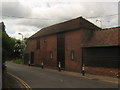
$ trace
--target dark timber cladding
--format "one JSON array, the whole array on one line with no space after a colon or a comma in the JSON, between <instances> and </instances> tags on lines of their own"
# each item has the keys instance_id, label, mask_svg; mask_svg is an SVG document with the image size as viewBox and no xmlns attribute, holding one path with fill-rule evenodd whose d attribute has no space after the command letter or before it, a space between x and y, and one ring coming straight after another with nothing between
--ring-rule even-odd
<instances>
[{"instance_id":1,"label":"dark timber cladding","mask_svg":"<svg viewBox=\"0 0 120 90\"><path fill-rule=\"evenodd\" d=\"M61 33L57 34L57 67L60 61L61 64L61 68L63 68L64 70L65 66L65 38L64 33Z\"/></svg>"},{"instance_id":2,"label":"dark timber cladding","mask_svg":"<svg viewBox=\"0 0 120 90\"><path fill-rule=\"evenodd\" d=\"M120 68L120 66L118 65L120 62L119 60L120 58L119 54L120 46L110 46L108 47L95 47L83 48L83 63L87 66L98 67L113 68Z\"/></svg>"}]
</instances>

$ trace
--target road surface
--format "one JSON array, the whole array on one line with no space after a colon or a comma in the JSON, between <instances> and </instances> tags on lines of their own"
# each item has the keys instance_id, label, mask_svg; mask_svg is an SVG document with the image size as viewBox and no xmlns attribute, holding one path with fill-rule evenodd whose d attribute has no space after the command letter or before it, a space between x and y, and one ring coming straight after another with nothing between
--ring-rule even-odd
<instances>
[{"instance_id":1,"label":"road surface","mask_svg":"<svg viewBox=\"0 0 120 90\"><path fill-rule=\"evenodd\" d=\"M33 67L29 66L31 67L28 66L16 64L10 63L12 62L8 62L6 63L8 72L9 72L17 76L23 80L32 88L118 88L118 85L117 84L109 83L101 81L90 80L86 78L78 77L70 75L62 74L61 73L63 72L60 73L47 70Z\"/></svg>"}]
</instances>

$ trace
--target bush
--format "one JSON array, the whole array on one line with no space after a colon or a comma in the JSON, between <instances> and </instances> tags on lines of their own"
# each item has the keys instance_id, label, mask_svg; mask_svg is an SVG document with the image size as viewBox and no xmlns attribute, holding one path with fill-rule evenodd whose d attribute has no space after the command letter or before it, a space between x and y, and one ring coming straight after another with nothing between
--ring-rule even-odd
<instances>
[{"instance_id":1,"label":"bush","mask_svg":"<svg viewBox=\"0 0 120 90\"><path fill-rule=\"evenodd\" d=\"M19 64L23 64L23 59L17 59L13 60L14 63Z\"/></svg>"}]
</instances>

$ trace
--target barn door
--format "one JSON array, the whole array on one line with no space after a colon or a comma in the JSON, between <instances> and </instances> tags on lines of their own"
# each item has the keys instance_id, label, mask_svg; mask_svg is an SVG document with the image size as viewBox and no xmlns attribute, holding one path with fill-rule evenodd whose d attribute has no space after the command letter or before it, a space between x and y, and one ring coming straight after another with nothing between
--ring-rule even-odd
<instances>
[{"instance_id":1,"label":"barn door","mask_svg":"<svg viewBox=\"0 0 120 90\"><path fill-rule=\"evenodd\" d=\"M118 46L112 46L110 47L97 47L83 48L83 63L87 66L98 67L113 68L120 68L119 64L118 66L120 55L119 57L119 53L120 47Z\"/></svg>"},{"instance_id":2,"label":"barn door","mask_svg":"<svg viewBox=\"0 0 120 90\"><path fill-rule=\"evenodd\" d=\"M31 52L31 64L34 64L34 52Z\"/></svg>"},{"instance_id":3,"label":"barn door","mask_svg":"<svg viewBox=\"0 0 120 90\"><path fill-rule=\"evenodd\" d=\"M65 66L65 40L64 33L61 33L57 35L57 68L60 61L61 64L61 68L63 68L64 70Z\"/></svg>"}]
</instances>

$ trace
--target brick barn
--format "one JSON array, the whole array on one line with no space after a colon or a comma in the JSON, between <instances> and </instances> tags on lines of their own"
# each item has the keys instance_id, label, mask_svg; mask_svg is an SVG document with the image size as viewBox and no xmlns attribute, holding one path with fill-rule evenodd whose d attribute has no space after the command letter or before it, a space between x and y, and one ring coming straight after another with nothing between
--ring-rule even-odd
<instances>
[{"instance_id":1,"label":"brick barn","mask_svg":"<svg viewBox=\"0 0 120 90\"><path fill-rule=\"evenodd\" d=\"M85 71L90 73L108 75L112 76L116 76L118 75L118 71L120 67L118 65L120 56L119 53L120 46L120 42L118 41L120 38L118 35L118 34L120 31L120 27L116 27L107 29L102 29L92 23L81 17L74 19L57 24L44 28L40 30L29 38L27 46L25 51L24 58L24 62L26 65L30 59L30 63L36 65L36 66L40 66L42 61L43 62L44 62L45 67L47 67L57 69L59 61L61 64L62 69L71 71L80 72L81 72L82 66L84 63L85 65Z\"/></svg>"}]
</instances>

